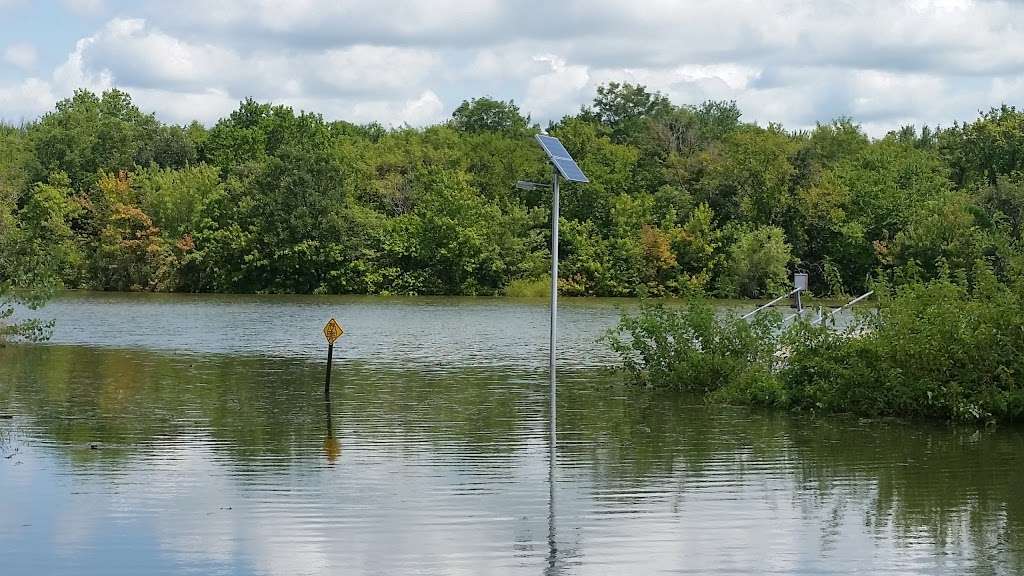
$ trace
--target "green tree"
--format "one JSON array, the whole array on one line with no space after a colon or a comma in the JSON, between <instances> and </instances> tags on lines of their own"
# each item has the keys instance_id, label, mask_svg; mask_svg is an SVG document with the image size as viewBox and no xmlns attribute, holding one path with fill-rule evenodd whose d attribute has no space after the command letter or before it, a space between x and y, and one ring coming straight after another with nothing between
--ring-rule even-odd
<instances>
[{"instance_id":1,"label":"green tree","mask_svg":"<svg viewBox=\"0 0 1024 576\"><path fill-rule=\"evenodd\" d=\"M184 168L196 163L199 156L199 148L205 137L205 129L196 122L187 128L178 126L160 126L155 133L152 145L152 162L161 167L170 168Z\"/></svg>"},{"instance_id":2,"label":"green tree","mask_svg":"<svg viewBox=\"0 0 1024 576\"><path fill-rule=\"evenodd\" d=\"M584 188L571 185L565 186L566 193L562 196L564 217L571 219L593 220L603 229L607 230L611 225L610 214L614 198L620 194L629 194L641 191L635 187L634 176L640 152L632 146L614 143L606 136L602 135L594 125L574 118L566 122L554 133L571 152L590 181ZM545 199L544 204L551 204Z\"/></svg>"},{"instance_id":3,"label":"green tree","mask_svg":"<svg viewBox=\"0 0 1024 576\"><path fill-rule=\"evenodd\" d=\"M153 167L134 175L133 185L138 191L140 208L152 217L154 225L159 228L163 237L170 242L177 242L186 236L214 226L216 221L220 219L226 195L226 191L218 170L214 167L202 164L178 170Z\"/></svg>"},{"instance_id":4,"label":"green tree","mask_svg":"<svg viewBox=\"0 0 1024 576\"><path fill-rule=\"evenodd\" d=\"M725 270L720 282L719 291L725 296L758 297L776 296L785 291L789 285L787 267L792 258L790 246L786 243L783 232L779 227L763 226L749 230L739 230L735 241L730 248Z\"/></svg>"},{"instance_id":5,"label":"green tree","mask_svg":"<svg viewBox=\"0 0 1024 576\"><path fill-rule=\"evenodd\" d=\"M6 207L8 211L12 211L21 195L27 190L34 177L38 175L41 171L35 156L27 131L23 129L0 124L0 206Z\"/></svg>"},{"instance_id":6,"label":"green tree","mask_svg":"<svg viewBox=\"0 0 1024 576\"><path fill-rule=\"evenodd\" d=\"M528 130L530 125L530 118L522 115L519 108L512 100L506 102L486 97L465 100L454 110L450 123L456 130L469 133L496 132L502 133L513 137L525 134Z\"/></svg>"},{"instance_id":7,"label":"green tree","mask_svg":"<svg viewBox=\"0 0 1024 576\"><path fill-rule=\"evenodd\" d=\"M683 293L702 293L708 288L719 264L719 252L721 244L721 232L715 228L713 211L706 203L702 203L693 210L685 224L676 230L672 238L672 246L679 268L678 290Z\"/></svg>"},{"instance_id":8,"label":"green tree","mask_svg":"<svg viewBox=\"0 0 1024 576\"><path fill-rule=\"evenodd\" d=\"M995 185L1000 175L1008 175L1016 171L1024 170L1024 113L1011 106L1003 105L983 113L979 119L972 123L958 124L938 134L938 148L951 169L953 181L960 186L980 182Z\"/></svg>"},{"instance_id":9,"label":"green tree","mask_svg":"<svg viewBox=\"0 0 1024 576\"><path fill-rule=\"evenodd\" d=\"M609 128L613 139L617 142L624 142L639 135L644 129L647 120L669 112L672 106L668 98L658 92L649 92L646 87L636 84L612 82L597 87L592 107L583 110L582 118L586 120L593 119Z\"/></svg>"},{"instance_id":10,"label":"green tree","mask_svg":"<svg viewBox=\"0 0 1024 576\"><path fill-rule=\"evenodd\" d=\"M98 96L88 91L79 90L70 98L57 103L55 111L47 113L35 124L29 127L29 134L34 146L34 152L46 174L58 171L66 172L75 188L93 184L101 173L114 173L133 170L136 164L147 164L155 159L153 153L154 140L159 132L159 123L152 114L144 114L135 106L127 93L115 89Z\"/></svg>"},{"instance_id":11,"label":"green tree","mask_svg":"<svg viewBox=\"0 0 1024 576\"><path fill-rule=\"evenodd\" d=\"M945 270L969 272L978 261L983 261L989 247L989 236L977 225L969 196L962 193L949 193L929 200L914 208L909 225L897 234L892 243L889 255L894 266L901 266L912 262L914 267L924 272L927 278L936 278Z\"/></svg>"},{"instance_id":12,"label":"green tree","mask_svg":"<svg viewBox=\"0 0 1024 576\"><path fill-rule=\"evenodd\" d=\"M133 189L130 175L103 175L96 184L102 196L102 201L97 209L97 219L103 224L96 238L92 265L95 287L106 290L133 291L173 290L178 286L174 277L176 269L176 260L169 243L161 238L159 229L153 222L152 218L139 207L137 190Z\"/></svg>"},{"instance_id":13,"label":"green tree","mask_svg":"<svg viewBox=\"0 0 1024 576\"><path fill-rule=\"evenodd\" d=\"M544 274L550 190L516 190L516 180L548 181L552 169L531 138L536 129L513 102L484 97L465 100L447 122L423 128L358 125L249 99L208 130L199 124L167 125L138 109L126 93L114 90L98 95L80 90L38 121L21 128L0 126L0 197L9 287L21 283L37 261L43 276L73 287L248 292L497 293L510 283L535 284ZM599 87L592 105L549 126L578 160L591 183L563 185L563 291L586 295L685 294L711 289L727 295L768 294L790 261L811 273L812 290L819 293L861 293L875 273L894 279L965 273L976 259L984 259L1007 283L1024 267L1021 114L1007 105L945 130L902 128L874 141L852 119L840 118L800 133L743 123L736 102L672 103L663 95L636 84L610 83Z\"/></svg>"},{"instance_id":14,"label":"green tree","mask_svg":"<svg viewBox=\"0 0 1024 576\"><path fill-rule=\"evenodd\" d=\"M73 199L68 176L61 172L52 175L47 183L36 183L26 195L22 208L18 212L18 221L23 233L22 240L33 245L31 249L34 253L47 255L50 260L48 267L62 278L74 277L82 263L82 258L76 238L70 223L82 209Z\"/></svg>"},{"instance_id":15,"label":"green tree","mask_svg":"<svg viewBox=\"0 0 1024 576\"><path fill-rule=\"evenodd\" d=\"M537 250L538 238L523 233L531 224L530 216L521 208L505 213L473 192L465 175L457 172L432 170L422 175L424 193L415 210L394 221L393 236L400 236L399 249L391 257L398 259L400 269L410 271L412 282L398 287L401 292L439 294L496 294L513 279L533 276L540 271L543 260Z\"/></svg>"},{"instance_id":16,"label":"green tree","mask_svg":"<svg viewBox=\"0 0 1024 576\"><path fill-rule=\"evenodd\" d=\"M15 318L16 308L35 309L42 305L59 286L62 269L73 256L68 251L72 248L67 222L72 210L61 187L64 183L58 174L55 185L38 184L31 186L32 176L39 171L26 130L0 125L0 344L12 336L39 340L47 336L47 324L37 319Z\"/></svg>"},{"instance_id":17,"label":"green tree","mask_svg":"<svg viewBox=\"0 0 1024 576\"><path fill-rule=\"evenodd\" d=\"M814 182L798 190L794 200L794 218L796 225L790 227L794 252L811 276L811 290L818 294L847 293L862 290L867 276L877 265L876 254L871 240L866 235L865 225L858 219L853 206L850 188L831 170L816 178Z\"/></svg>"},{"instance_id":18,"label":"green tree","mask_svg":"<svg viewBox=\"0 0 1024 576\"><path fill-rule=\"evenodd\" d=\"M12 337L21 337L31 340L46 339L49 325L37 319L14 318L18 308L36 309L41 306L52 296L54 289L59 286L59 278L47 253L38 251L39 246L26 240L24 231L20 229L14 218L5 207L0 207L0 345Z\"/></svg>"},{"instance_id":19,"label":"green tree","mask_svg":"<svg viewBox=\"0 0 1024 576\"><path fill-rule=\"evenodd\" d=\"M1016 172L1010 175L1000 175L997 179L995 184L984 186L976 193L979 206L984 210L989 220L993 226L1005 226L1010 237L1015 241L1022 241L1024 229L1024 172Z\"/></svg>"},{"instance_id":20,"label":"green tree","mask_svg":"<svg viewBox=\"0 0 1024 576\"><path fill-rule=\"evenodd\" d=\"M755 224L782 225L787 211L792 201L791 189L795 172L791 159L798 146L790 136L776 129L763 129L755 127L747 127L731 133L724 139L719 150L714 154L706 156L703 175L698 184L698 199L708 203L717 214L730 220L738 220Z\"/></svg>"},{"instance_id":21,"label":"green tree","mask_svg":"<svg viewBox=\"0 0 1024 576\"><path fill-rule=\"evenodd\" d=\"M563 218L560 222L560 267L559 290L568 295L581 296L607 295L615 293L615 288L610 281L609 242L604 239L594 222L587 220L583 221Z\"/></svg>"}]
</instances>

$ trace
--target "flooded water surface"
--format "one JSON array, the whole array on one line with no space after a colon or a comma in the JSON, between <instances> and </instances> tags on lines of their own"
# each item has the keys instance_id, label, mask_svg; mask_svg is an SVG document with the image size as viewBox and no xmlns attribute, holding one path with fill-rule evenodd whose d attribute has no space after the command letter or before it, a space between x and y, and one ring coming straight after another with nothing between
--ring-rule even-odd
<instances>
[{"instance_id":1,"label":"flooded water surface","mask_svg":"<svg viewBox=\"0 0 1024 576\"><path fill-rule=\"evenodd\" d=\"M676 394L631 389L607 369L614 359L599 339L628 302L566 301L562 313L557 445L550 451L546 362L547 308L543 302L484 299L400 299L313 297L218 297L74 294L61 298L41 313L57 319L53 340L43 345L13 345L0 350L0 505L0 574L680 574L1024 574L1024 431L840 418L811 418L739 408L710 407ZM346 328L336 349L331 394L325 394L323 323L334 315Z\"/></svg>"}]
</instances>

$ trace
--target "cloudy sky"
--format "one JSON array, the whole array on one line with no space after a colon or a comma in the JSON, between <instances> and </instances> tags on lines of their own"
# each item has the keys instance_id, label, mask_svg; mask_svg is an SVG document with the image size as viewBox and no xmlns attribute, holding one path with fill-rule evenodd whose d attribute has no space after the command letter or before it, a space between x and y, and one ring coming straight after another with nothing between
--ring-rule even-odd
<instances>
[{"instance_id":1,"label":"cloudy sky","mask_svg":"<svg viewBox=\"0 0 1024 576\"><path fill-rule=\"evenodd\" d=\"M1020 102L1024 89L1024 5L1023 1L921 0L379 0L0 0L0 118L13 122L36 117L78 87L101 90L114 86L130 91L138 104L167 121L212 123L248 96L320 112L331 119L421 125L443 120L463 99L484 95L514 100L538 122L560 117L592 99L597 86L611 80L638 82L668 94L676 103L698 103L707 99L735 99L749 121L777 121L795 129L840 116L851 116L875 136L902 124L943 124L974 117L979 109Z\"/></svg>"}]
</instances>

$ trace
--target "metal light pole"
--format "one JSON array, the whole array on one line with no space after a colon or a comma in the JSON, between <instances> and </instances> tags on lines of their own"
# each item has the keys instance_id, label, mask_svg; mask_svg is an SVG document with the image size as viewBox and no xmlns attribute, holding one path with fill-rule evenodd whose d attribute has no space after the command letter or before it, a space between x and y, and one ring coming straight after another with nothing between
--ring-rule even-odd
<instances>
[{"instance_id":1,"label":"metal light pole","mask_svg":"<svg viewBox=\"0 0 1024 576\"><path fill-rule=\"evenodd\" d=\"M549 386L550 397L549 416L550 433L549 438L549 549L548 570L555 574L558 568L557 545L555 533L555 473L557 434L556 381L557 335L557 317L560 201L559 196L560 177L570 182L589 183L588 179L559 140L551 136L539 134L535 138L546 154L552 166L552 180L550 185L526 181L517 182L516 187L523 190L534 190L550 188L552 192L551 229L551 288L550 301Z\"/></svg>"},{"instance_id":2,"label":"metal light pole","mask_svg":"<svg viewBox=\"0 0 1024 576\"><path fill-rule=\"evenodd\" d=\"M551 229L551 268L550 301L549 365L549 384L550 404L549 411L550 433L550 445L553 451L556 441L556 398L557 380L556 375L557 343L557 313L559 245L559 214L560 210L559 187L560 179L558 170L553 167L552 172L552 181L551 185L527 181L519 181L515 184L518 189L531 191L549 188L552 192Z\"/></svg>"},{"instance_id":3,"label":"metal light pole","mask_svg":"<svg viewBox=\"0 0 1024 576\"><path fill-rule=\"evenodd\" d=\"M550 392L550 443L553 450L556 443L556 364L557 314L559 242L559 175L557 170L552 168L552 194L551 253L552 257L551 266L550 322L549 362Z\"/></svg>"},{"instance_id":4,"label":"metal light pole","mask_svg":"<svg viewBox=\"0 0 1024 576\"><path fill-rule=\"evenodd\" d=\"M545 573L558 574L557 539L555 529L555 472L557 439L556 376L557 302L558 290L559 230L560 201L559 196L559 174L557 169L552 165L552 191L551 256L550 332L549 351L549 389L550 393L549 444L549 529L548 540L549 548L548 569Z\"/></svg>"},{"instance_id":5,"label":"metal light pole","mask_svg":"<svg viewBox=\"0 0 1024 576\"><path fill-rule=\"evenodd\" d=\"M539 134L535 138L546 154L552 166L552 180L550 185L526 181L518 181L515 187L525 190L534 190L548 188L552 189L551 232L551 280L550 313L549 368L550 407L549 412L550 434L549 444L550 452L550 468L549 472L553 491L553 482L556 444L557 389L556 370L557 346L557 317L559 238L559 190L560 178L565 178L568 182L587 183L588 179L559 140L551 136Z\"/></svg>"}]
</instances>

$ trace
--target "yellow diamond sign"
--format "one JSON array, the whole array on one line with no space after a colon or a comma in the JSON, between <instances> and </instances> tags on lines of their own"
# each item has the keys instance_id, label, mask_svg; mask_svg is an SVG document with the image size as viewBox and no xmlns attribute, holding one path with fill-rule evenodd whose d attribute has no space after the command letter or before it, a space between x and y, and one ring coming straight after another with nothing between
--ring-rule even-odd
<instances>
[{"instance_id":1,"label":"yellow diamond sign","mask_svg":"<svg viewBox=\"0 0 1024 576\"><path fill-rule=\"evenodd\" d=\"M333 345L338 338L342 336L344 332L342 326L332 317L322 330L329 344Z\"/></svg>"}]
</instances>

